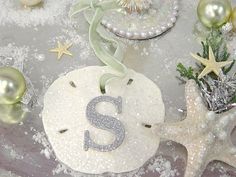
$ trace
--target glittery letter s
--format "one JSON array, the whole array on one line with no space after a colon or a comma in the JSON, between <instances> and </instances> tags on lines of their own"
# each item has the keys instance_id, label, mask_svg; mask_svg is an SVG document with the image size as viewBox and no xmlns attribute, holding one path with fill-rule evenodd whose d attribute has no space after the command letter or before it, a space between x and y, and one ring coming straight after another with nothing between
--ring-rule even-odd
<instances>
[{"instance_id":1,"label":"glittery letter s","mask_svg":"<svg viewBox=\"0 0 236 177\"><path fill-rule=\"evenodd\" d=\"M113 117L101 114L96 111L96 105L101 102L108 102L114 104L117 108L118 114L122 114L122 99L121 97L115 98L108 96L101 96L95 98L88 103L86 112L87 118L91 125L92 125L97 128L104 130L106 130L114 134L115 135L115 139L113 143L112 144L104 145L100 145L95 143L90 137L90 132L86 129L84 136L84 150L88 152L89 148L102 152L108 152L117 149L122 143L125 137L125 129L123 124L118 120Z\"/></svg>"}]
</instances>

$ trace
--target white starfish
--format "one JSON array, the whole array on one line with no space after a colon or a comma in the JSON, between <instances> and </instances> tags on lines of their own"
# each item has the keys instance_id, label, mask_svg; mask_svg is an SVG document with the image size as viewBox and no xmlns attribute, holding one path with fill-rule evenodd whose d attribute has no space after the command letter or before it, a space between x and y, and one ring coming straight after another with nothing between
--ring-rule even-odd
<instances>
[{"instance_id":1,"label":"white starfish","mask_svg":"<svg viewBox=\"0 0 236 177\"><path fill-rule=\"evenodd\" d=\"M187 165L185 173L185 177L200 177L209 162L216 160L224 162L236 168L236 147L232 143L231 138L231 134L233 130L236 125L236 108L232 109L224 113L218 114L213 113L215 112L208 111L203 102L196 84L193 80L189 80L186 85L187 116L185 120L179 122L173 123L168 123L158 124L153 126L153 132L158 136L162 138L172 140L181 144L185 146L187 150L188 156Z\"/></svg>"},{"instance_id":2,"label":"white starfish","mask_svg":"<svg viewBox=\"0 0 236 177\"><path fill-rule=\"evenodd\" d=\"M212 49L210 45L209 47L209 59L206 59L194 54L191 54L195 59L199 61L204 65L205 65L205 67L203 71L202 71L198 77L200 79L210 73L213 72L214 72L218 77L222 69L220 69L228 65L233 63L233 61L227 61L217 62Z\"/></svg>"}]
</instances>

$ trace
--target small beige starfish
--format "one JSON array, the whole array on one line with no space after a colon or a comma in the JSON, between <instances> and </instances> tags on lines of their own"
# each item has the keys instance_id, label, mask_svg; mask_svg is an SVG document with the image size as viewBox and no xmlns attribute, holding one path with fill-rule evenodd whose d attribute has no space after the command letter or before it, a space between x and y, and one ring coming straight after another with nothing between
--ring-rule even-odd
<instances>
[{"instance_id":1,"label":"small beige starfish","mask_svg":"<svg viewBox=\"0 0 236 177\"><path fill-rule=\"evenodd\" d=\"M175 123L165 123L154 125L152 128L153 132L158 136L162 138L172 140L181 144L185 146L187 150L188 154L186 171L185 173L185 177L200 177L208 164L212 161L216 160L224 162L236 168L236 147L232 143L231 138L231 134L233 130L236 125L236 108L230 110L224 113L219 114L209 111L205 106L200 95L199 90L196 84L192 79L186 85L187 116L185 120Z\"/></svg>"},{"instance_id":2,"label":"small beige starfish","mask_svg":"<svg viewBox=\"0 0 236 177\"><path fill-rule=\"evenodd\" d=\"M71 56L73 56L71 52L67 50L72 46L72 43L68 44L64 44L63 46L58 40L58 47L54 49L49 50L52 52L54 52L58 53L58 55L57 59L61 59L61 57L65 54Z\"/></svg>"},{"instance_id":3,"label":"small beige starfish","mask_svg":"<svg viewBox=\"0 0 236 177\"><path fill-rule=\"evenodd\" d=\"M212 49L209 45L209 59L206 59L192 53L191 52L192 57L193 57L197 60L201 62L204 66L207 66L204 69L198 77L200 79L210 73L213 72L214 72L218 77L221 71L221 67L222 68L232 63L234 61L230 61L218 62L216 60Z\"/></svg>"}]
</instances>

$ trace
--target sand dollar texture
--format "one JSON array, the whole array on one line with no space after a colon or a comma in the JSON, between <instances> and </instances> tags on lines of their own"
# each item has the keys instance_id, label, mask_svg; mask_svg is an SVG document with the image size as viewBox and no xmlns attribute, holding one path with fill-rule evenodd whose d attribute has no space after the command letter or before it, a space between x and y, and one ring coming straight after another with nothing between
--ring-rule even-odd
<instances>
[{"instance_id":1,"label":"sand dollar texture","mask_svg":"<svg viewBox=\"0 0 236 177\"><path fill-rule=\"evenodd\" d=\"M159 144L159 140L156 136L152 134L151 129L143 126L143 123L148 124L152 124L159 123L164 121L165 108L162 99L161 93L157 85L143 75L130 70L125 79L115 79L107 85L105 95L117 98L119 96L123 98L122 113L118 114L116 108L113 104L105 102L97 105L97 111L101 114L112 116L122 122L125 128L125 137L123 143L115 150L108 152L101 152L91 149L84 151L84 134L85 130L89 130L91 138L98 144L105 145L112 143L114 140L114 135L108 131L102 130L92 126L86 117L86 108L88 103L94 98L102 95L99 88L99 79L104 73L113 72L108 67L90 66L70 72L66 75L59 78L51 85L46 94L44 100L44 108L42 114L45 131L58 159L76 171L92 174L100 174L106 172L120 173L134 170L140 167L157 152Z\"/></svg>"}]
</instances>

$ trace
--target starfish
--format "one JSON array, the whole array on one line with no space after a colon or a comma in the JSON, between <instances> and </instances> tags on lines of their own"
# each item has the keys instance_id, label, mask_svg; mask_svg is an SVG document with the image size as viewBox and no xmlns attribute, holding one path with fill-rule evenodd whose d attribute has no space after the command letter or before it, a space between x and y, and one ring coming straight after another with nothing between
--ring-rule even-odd
<instances>
[{"instance_id":1,"label":"starfish","mask_svg":"<svg viewBox=\"0 0 236 177\"><path fill-rule=\"evenodd\" d=\"M67 50L73 45L71 44L66 44L62 45L58 40L58 47L54 49L49 50L52 52L54 52L58 53L58 59L62 59L61 58L64 54L72 56L72 53L69 53L71 52Z\"/></svg>"},{"instance_id":2,"label":"starfish","mask_svg":"<svg viewBox=\"0 0 236 177\"><path fill-rule=\"evenodd\" d=\"M186 118L182 121L174 123L167 123L157 124L152 127L152 131L158 136L162 138L172 140L185 146L188 154L186 171L185 172L185 177L200 177L207 165L212 161L216 160L224 162L236 168L236 147L232 143L231 138L231 134L233 130L236 125L236 108L230 110L221 114L217 114L213 112L208 110L204 104L202 99L198 88L194 80L189 80L186 85L186 90L187 114Z\"/></svg>"},{"instance_id":3,"label":"starfish","mask_svg":"<svg viewBox=\"0 0 236 177\"><path fill-rule=\"evenodd\" d=\"M206 59L199 56L191 53L192 57L193 57L197 60L201 62L204 66L207 66L204 69L198 77L200 79L210 73L213 72L214 72L218 77L221 71L221 67L222 68L232 63L234 61L229 61L217 62L214 55L212 48L209 45L209 59Z\"/></svg>"}]
</instances>

